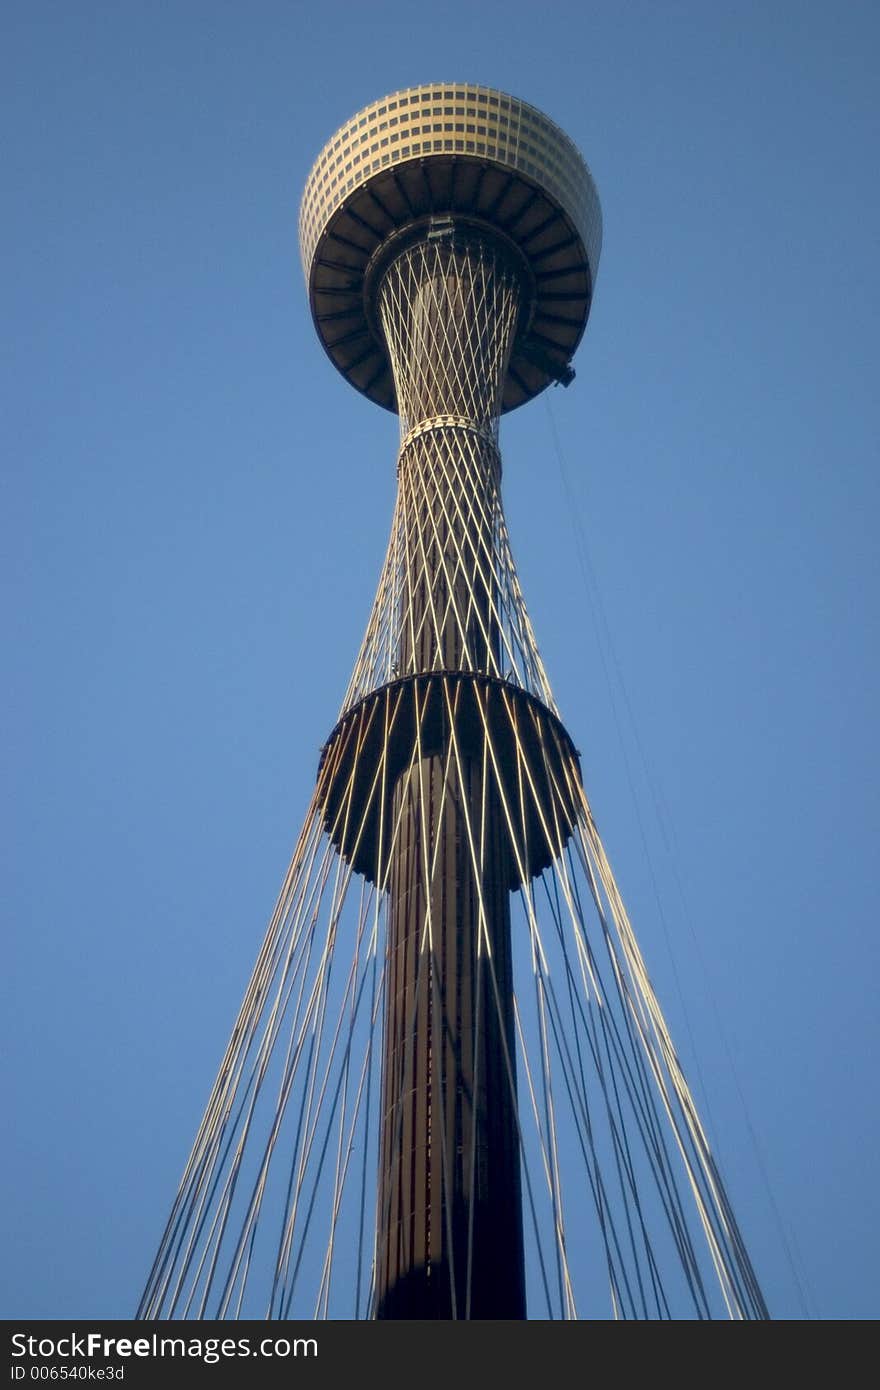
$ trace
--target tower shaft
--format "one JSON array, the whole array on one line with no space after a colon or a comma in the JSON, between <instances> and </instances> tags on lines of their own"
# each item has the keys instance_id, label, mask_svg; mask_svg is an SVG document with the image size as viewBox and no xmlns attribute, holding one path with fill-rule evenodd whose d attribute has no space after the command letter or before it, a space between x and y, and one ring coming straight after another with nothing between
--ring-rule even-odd
<instances>
[{"instance_id":1,"label":"tower shaft","mask_svg":"<svg viewBox=\"0 0 880 1390\"><path fill-rule=\"evenodd\" d=\"M584 791L578 751L559 716L516 573L501 502L497 418L573 375L571 363L590 311L601 246L601 213L593 178L571 140L541 112L507 93L469 83L431 83L394 92L358 112L325 145L309 174L300 213L300 242L313 322L328 356L352 387L401 417L398 498L374 604L337 721L322 749L314 792L137 1312L141 1318L517 1318L525 1316L522 1206L528 1198L531 1313L537 1317L766 1317L768 1313ZM378 1186L375 1240L367 1214ZM517 1108L516 1050L523 1101Z\"/></svg>"},{"instance_id":2,"label":"tower shaft","mask_svg":"<svg viewBox=\"0 0 880 1390\"><path fill-rule=\"evenodd\" d=\"M397 832L388 875L389 903L377 1244L376 1316L396 1318L522 1318L525 1307L518 1131L516 1117L509 852L498 798L479 747L461 741L450 706L397 780L391 803ZM399 460L400 488L411 510L398 665L404 676L498 670L499 640L493 559L495 502L500 480L497 428L500 395L518 314L518 279L492 244L473 236L465 240L451 226L431 232L399 255L385 272L380 291L381 321L393 366L403 439Z\"/></svg>"}]
</instances>

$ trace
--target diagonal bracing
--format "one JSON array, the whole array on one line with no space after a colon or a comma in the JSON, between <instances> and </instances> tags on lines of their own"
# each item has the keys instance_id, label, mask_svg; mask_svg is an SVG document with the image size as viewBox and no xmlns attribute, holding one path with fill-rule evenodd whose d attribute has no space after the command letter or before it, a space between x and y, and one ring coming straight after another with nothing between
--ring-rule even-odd
<instances>
[{"instance_id":1,"label":"diagonal bracing","mask_svg":"<svg viewBox=\"0 0 880 1390\"><path fill-rule=\"evenodd\" d=\"M583 790L577 753L559 717L518 583L501 503L498 419L507 364L522 322L523 274L505 247L487 236L453 229L404 246L383 271L376 310L394 375L401 426L398 496L377 595L336 725L324 749L315 791L141 1301L139 1317L315 1317L764 1318L768 1312Z\"/></svg>"}]
</instances>

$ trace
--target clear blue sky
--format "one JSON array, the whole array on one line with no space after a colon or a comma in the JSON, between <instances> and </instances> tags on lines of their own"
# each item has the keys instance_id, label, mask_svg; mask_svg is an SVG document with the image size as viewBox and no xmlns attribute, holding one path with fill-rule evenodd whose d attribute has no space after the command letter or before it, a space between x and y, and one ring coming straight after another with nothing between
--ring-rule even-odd
<instances>
[{"instance_id":1,"label":"clear blue sky","mask_svg":"<svg viewBox=\"0 0 880 1390\"><path fill-rule=\"evenodd\" d=\"M2 526L3 717L2 904L6 939L0 1017L5 1055L0 1308L3 1317L127 1317L133 1312L311 791L319 747L334 723L378 575L393 504L396 421L348 389L323 356L309 321L295 235L300 188L322 143L357 107L398 86L440 78L496 84L546 110L580 145L600 188L606 236L593 313L572 384L510 416L502 428L508 517L527 601L562 712L582 753L587 789L646 957L701 1102L770 1308L778 1317L877 1317L877 1115L878 569L878 9L875 3L649 3L313 4L228 0L9 0L2 12L4 359Z\"/></svg>"}]
</instances>

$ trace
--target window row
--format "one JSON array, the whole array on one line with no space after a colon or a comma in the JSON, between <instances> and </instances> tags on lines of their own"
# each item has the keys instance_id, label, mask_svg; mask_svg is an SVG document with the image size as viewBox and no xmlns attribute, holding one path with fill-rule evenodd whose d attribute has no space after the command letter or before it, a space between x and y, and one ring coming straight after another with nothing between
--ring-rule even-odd
<instances>
[{"instance_id":1,"label":"window row","mask_svg":"<svg viewBox=\"0 0 880 1390\"><path fill-rule=\"evenodd\" d=\"M303 223L303 234L309 240L322 219L321 215L328 202L332 203L346 195L373 173L391 164L392 155L390 151L377 156L347 177L342 173L332 180L331 186ZM447 137L443 139L415 141L394 152L396 158L404 159L441 152L469 153L492 158L505 158L506 151L498 149L497 145L484 141ZM519 159L516 166L537 181L547 182L545 169L526 159ZM570 200L574 189L568 189L566 201ZM581 201L578 197L575 206Z\"/></svg>"},{"instance_id":2,"label":"window row","mask_svg":"<svg viewBox=\"0 0 880 1390\"><path fill-rule=\"evenodd\" d=\"M497 94L481 92L442 92L442 99L462 103L457 105L434 105L441 97L441 91L431 92L418 91L410 95L404 94L374 109L368 110L340 132L333 143L324 154L323 163L352 139L358 132L385 116L389 117L385 126L410 121L413 112L407 111L401 116L391 116L390 113L407 106L421 107L420 116L454 116L475 118L480 114L479 105L498 109L492 119L502 125L510 124L510 117L501 113L513 112L517 123L531 126L540 143L545 145L545 136L549 135L551 142L558 144L562 132L538 111L511 98Z\"/></svg>"},{"instance_id":3,"label":"window row","mask_svg":"<svg viewBox=\"0 0 880 1390\"><path fill-rule=\"evenodd\" d=\"M362 150L356 150L343 166L340 159L332 161L319 180L321 188L335 189L350 171L380 150L420 135L448 133L481 136L499 148L501 159L512 157L518 168L528 166L531 173L534 162L539 161L538 176L550 174L577 195L582 183L581 167L573 161L565 162L542 150L527 140L509 136L504 132L487 126L461 122L436 122L422 126L417 125L379 137ZM474 151L474 141L467 141L463 147L459 141L447 148ZM478 141L475 153L486 153L483 145ZM408 158L406 145L400 152L400 158ZM435 143L435 148L446 149L447 145ZM359 143L365 142L369 137L368 132ZM423 148L431 149L430 141Z\"/></svg>"}]
</instances>

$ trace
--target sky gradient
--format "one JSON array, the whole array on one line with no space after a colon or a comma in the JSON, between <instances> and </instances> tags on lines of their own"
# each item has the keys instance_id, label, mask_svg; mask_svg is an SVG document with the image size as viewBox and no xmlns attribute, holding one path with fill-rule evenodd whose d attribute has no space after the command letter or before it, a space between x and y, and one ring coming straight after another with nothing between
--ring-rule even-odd
<instances>
[{"instance_id":1,"label":"sky gradient","mask_svg":"<svg viewBox=\"0 0 880 1390\"><path fill-rule=\"evenodd\" d=\"M2 498L4 692L2 854L7 961L0 1004L5 1065L0 1310L5 1318L129 1317L134 1311L310 794L320 747L333 725L369 610L393 511L397 421L350 390L323 356L310 321L295 237L300 191L320 146L351 113L388 90L440 78L494 84L542 108L581 148L598 186L606 228L593 310L570 389L555 389L502 422L505 503L523 590L560 709L582 755L585 785L646 959L698 1098L771 1312L779 1318L877 1317L877 1094L878 570L878 51L880 12L870 3L596 3L306 6L289 0L83 3L12 0L0 20L0 79L6 132L3 237L6 315Z\"/></svg>"}]
</instances>

